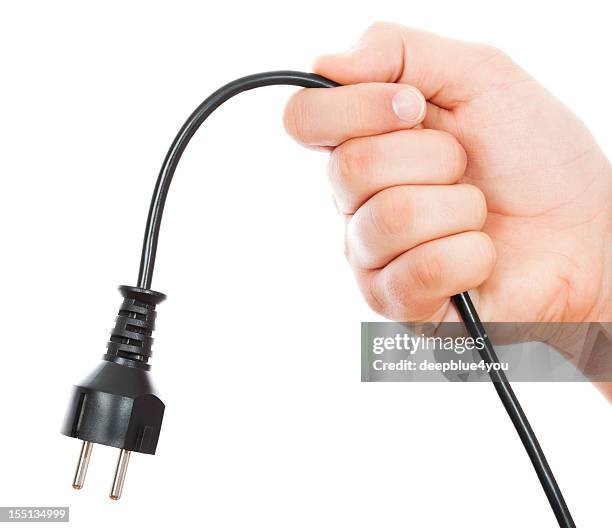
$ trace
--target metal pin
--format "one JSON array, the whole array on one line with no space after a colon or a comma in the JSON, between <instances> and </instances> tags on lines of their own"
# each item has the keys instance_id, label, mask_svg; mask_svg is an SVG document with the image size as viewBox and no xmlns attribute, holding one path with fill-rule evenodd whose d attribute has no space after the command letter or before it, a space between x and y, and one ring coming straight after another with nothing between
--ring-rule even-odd
<instances>
[{"instance_id":1,"label":"metal pin","mask_svg":"<svg viewBox=\"0 0 612 528\"><path fill-rule=\"evenodd\" d=\"M88 441L84 441L81 450L78 463L75 474L73 482L72 487L77 490L81 489L83 487L90 459L93 446L93 443Z\"/></svg>"},{"instance_id":2,"label":"metal pin","mask_svg":"<svg viewBox=\"0 0 612 528\"><path fill-rule=\"evenodd\" d=\"M130 450L121 449L114 478L113 483L111 490L110 497L112 500L116 500L120 499L122 492L126 474L131 452Z\"/></svg>"}]
</instances>

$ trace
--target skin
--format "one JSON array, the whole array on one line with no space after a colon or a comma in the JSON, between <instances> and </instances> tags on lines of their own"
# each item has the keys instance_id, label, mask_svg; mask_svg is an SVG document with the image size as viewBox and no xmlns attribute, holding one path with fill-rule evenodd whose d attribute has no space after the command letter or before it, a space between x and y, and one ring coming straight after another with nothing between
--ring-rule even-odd
<instances>
[{"instance_id":1,"label":"skin","mask_svg":"<svg viewBox=\"0 0 612 528\"><path fill-rule=\"evenodd\" d=\"M346 222L345 252L365 299L376 312L396 321L453 321L459 319L448 297L468 289L483 321L546 322L612 321L612 167L582 122L505 54L489 46L457 41L394 24L380 23L372 25L349 52L318 57L313 70L346 86L324 90L308 89L297 92L287 104L284 120L288 133L304 146L331 151L329 174L336 205ZM599 386L612 402L612 383ZM411 94L417 106L404 103Z\"/></svg>"}]
</instances>

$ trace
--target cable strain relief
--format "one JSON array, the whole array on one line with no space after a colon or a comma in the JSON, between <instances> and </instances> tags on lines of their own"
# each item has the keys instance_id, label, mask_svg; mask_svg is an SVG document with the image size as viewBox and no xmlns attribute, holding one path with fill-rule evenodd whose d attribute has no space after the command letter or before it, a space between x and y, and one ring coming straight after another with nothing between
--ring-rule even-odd
<instances>
[{"instance_id":1,"label":"cable strain relief","mask_svg":"<svg viewBox=\"0 0 612 528\"><path fill-rule=\"evenodd\" d=\"M155 328L156 306L167 298L163 293L138 287L122 285L118 288L124 298L115 321L115 326L112 331L110 339L107 345L107 353L103 356L104 360L122 364L128 366L145 368L149 367L147 363L152 354L153 332Z\"/></svg>"},{"instance_id":2,"label":"cable strain relief","mask_svg":"<svg viewBox=\"0 0 612 528\"><path fill-rule=\"evenodd\" d=\"M120 285L118 289L124 298L129 298L137 300L147 304L151 304L155 305L159 304L165 300L167 296L163 293L148 289L132 286Z\"/></svg>"}]
</instances>

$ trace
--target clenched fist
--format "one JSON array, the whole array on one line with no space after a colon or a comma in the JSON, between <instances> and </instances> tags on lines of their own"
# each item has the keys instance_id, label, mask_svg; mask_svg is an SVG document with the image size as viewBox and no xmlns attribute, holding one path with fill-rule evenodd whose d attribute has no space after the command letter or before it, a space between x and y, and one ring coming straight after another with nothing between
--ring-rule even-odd
<instances>
[{"instance_id":1,"label":"clenched fist","mask_svg":"<svg viewBox=\"0 0 612 528\"><path fill-rule=\"evenodd\" d=\"M612 321L612 167L582 122L506 55L488 46L457 41L392 24L378 23L369 28L357 45L347 52L318 58L314 71L346 86L330 89L305 89L293 95L286 109L285 122L288 132L303 145L331 150L330 177L337 208L346 220L346 254L369 306L390 319L404 321L449 321L458 319L448 297L468 289L484 321Z\"/></svg>"}]
</instances>

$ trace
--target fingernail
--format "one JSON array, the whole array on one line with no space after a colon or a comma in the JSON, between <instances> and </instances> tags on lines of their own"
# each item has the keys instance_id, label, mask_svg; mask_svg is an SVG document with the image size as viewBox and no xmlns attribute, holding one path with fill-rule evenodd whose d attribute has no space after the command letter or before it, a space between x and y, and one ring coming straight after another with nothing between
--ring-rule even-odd
<instances>
[{"instance_id":1,"label":"fingernail","mask_svg":"<svg viewBox=\"0 0 612 528\"><path fill-rule=\"evenodd\" d=\"M396 115L402 120L408 122L417 123L422 120L425 110L425 101L421 93L412 87L408 87L396 93L392 99L392 108Z\"/></svg>"}]
</instances>

